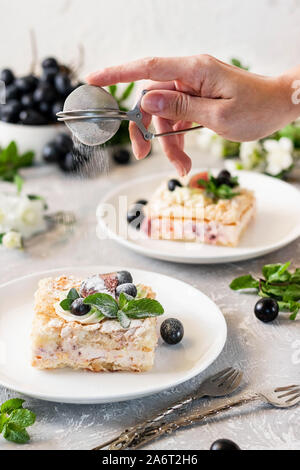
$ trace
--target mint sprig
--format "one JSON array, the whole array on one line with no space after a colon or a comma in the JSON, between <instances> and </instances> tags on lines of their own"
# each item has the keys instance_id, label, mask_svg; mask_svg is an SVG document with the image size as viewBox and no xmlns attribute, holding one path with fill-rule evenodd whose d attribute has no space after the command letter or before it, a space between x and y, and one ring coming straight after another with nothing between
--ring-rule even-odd
<instances>
[{"instance_id":1,"label":"mint sprig","mask_svg":"<svg viewBox=\"0 0 300 470\"><path fill-rule=\"evenodd\" d=\"M296 268L294 272L289 271L291 261L283 264L269 264L264 266L262 270L263 278L256 279L249 274L236 278L231 282L230 287L233 290L255 289L259 296L272 298L278 301L279 309L282 311L287 311L291 312L290 319L295 320L300 309L300 268Z\"/></svg>"},{"instance_id":2,"label":"mint sprig","mask_svg":"<svg viewBox=\"0 0 300 470\"><path fill-rule=\"evenodd\" d=\"M37 416L30 410L23 407L24 400L16 398L7 401L2 404L0 410L0 432L6 440L16 443L22 444L28 442L30 438L26 428L33 425Z\"/></svg>"},{"instance_id":3,"label":"mint sprig","mask_svg":"<svg viewBox=\"0 0 300 470\"><path fill-rule=\"evenodd\" d=\"M123 328L127 329L130 325L131 319L141 319L158 316L163 314L164 310L161 304L157 301L153 299L143 298L135 298L125 293L120 294L118 301L111 295L104 293L96 293L88 296L84 299L83 303L91 306L90 315L97 313L99 320L103 318L118 320ZM80 297L76 289L74 288L69 291L66 299L65 299L60 302L60 306L66 311L70 311L73 301Z\"/></svg>"},{"instance_id":4,"label":"mint sprig","mask_svg":"<svg viewBox=\"0 0 300 470\"><path fill-rule=\"evenodd\" d=\"M0 179L5 181L14 182L20 168L31 166L33 163L34 153L30 151L20 155L16 144L13 140L6 148L0 150ZM17 179L16 184L20 186L21 182L21 177Z\"/></svg>"},{"instance_id":5,"label":"mint sprig","mask_svg":"<svg viewBox=\"0 0 300 470\"><path fill-rule=\"evenodd\" d=\"M119 304L111 295L100 293L96 293L85 298L84 303L92 306L98 309L101 314L110 319L117 319L123 328L129 328L131 319L140 319L159 316L163 314L164 310L161 304L157 300L145 298L143 299L136 299L124 293L121 293L119 299Z\"/></svg>"},{"instance_id":6,"label":"mint sprig","mask_svg":"<svg viewBox=\"0 0 300 470\"><path fill-rule=\"evenodd\" d=\"M229 183L231 184L219 184L218 178L214 177L213 175L209 175L209 180L199 179L198 184L204 188L207 195L213 199L216 203L220 199L231 199L241 193L233 191L233 188L239 185L237 177L231 177Z\"/></svg>"}]
</instances>

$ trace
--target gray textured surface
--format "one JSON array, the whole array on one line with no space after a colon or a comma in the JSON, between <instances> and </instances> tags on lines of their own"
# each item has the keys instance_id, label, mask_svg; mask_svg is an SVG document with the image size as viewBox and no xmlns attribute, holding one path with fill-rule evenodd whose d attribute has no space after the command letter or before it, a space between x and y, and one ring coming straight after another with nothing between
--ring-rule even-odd
<instances>
[{"instance_id":1,"label":"gray textured surface","mask_svg":"<svg viewBox=\"0 0 300 470\"><path fill-rule=\"evenodd\" d=\"M149 160L126 167L116 167L106 176L90 180L67 179L50 167L29 170L25 190L42 194L47 198L51 211L66 209L75 210L78 216L77 230L68 238L55 241L51 238L23 253L1 251L1 283L31 272L72 265L113 264L146 269L177 277L199 288L216 302L224 313L228 326L228 339L224 350L215 363L204 373L187 383L159 394L139 400L103 405L68 405L45 402L28 398L26 403L37 415L37 422L30 430L31 442L21 448L27 449L88 449L114 435L127 426L133 424L187 393L206 376L228 365L239 367L245 372L244 391L268 386L300 382L300 347L299 320L291 323L284 314L274 324L266 325L257 321L253 314L254 296L240 295L229 290L228 285L235 276L250 272L259 273L262 264L290 260L299 265L300 257L300 240L273 254L251 261L231 264L204 266L178 265L149 259L129 251L110 240L100 242L96 236L96 225L95 210L101 196L115 185L133 177L169 168L167 161L154 154ZM149 448L170 450L179 449L207 449L215 439L224 437L235 440L242 449L300 449L300 407L288 410L274 410L264 406L255 409L251 406L241 411L236 410L206 424L182 431L153 443ZM0 401L15 396L14 392L0 388ZM0 449L11 449L17 446L4 441L0 436ZM204 162L195 156L194 165L201 166ZM204 407L218 402L202 401Z\"/></svg>"}]
</instances>

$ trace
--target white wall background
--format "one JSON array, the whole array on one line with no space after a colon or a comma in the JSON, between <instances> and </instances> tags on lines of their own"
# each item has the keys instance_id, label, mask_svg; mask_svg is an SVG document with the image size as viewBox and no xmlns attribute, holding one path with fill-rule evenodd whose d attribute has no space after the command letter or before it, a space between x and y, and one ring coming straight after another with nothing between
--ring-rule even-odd
<instances>
[{"instance_id":1,"label":"white wall background","mask_svg":"<svg viewBox=\"0 0 300 470\"><path fill-rule=\"evenodd\" d=\"M287 68L300 63L300 0L0 0L0 67L11 66L20 74L28 72L31 54L28 29L33 28L37 36L39 57L53 55L68 63L76 59L78 43L85 46L85 62L82 75L101 67L137 58L142 56L165 55L185 55L199 53L210 53L226 61L232 56L237 56L250 64L253 71L260 73L279 73Z\"/></svg>"}]
</instances>

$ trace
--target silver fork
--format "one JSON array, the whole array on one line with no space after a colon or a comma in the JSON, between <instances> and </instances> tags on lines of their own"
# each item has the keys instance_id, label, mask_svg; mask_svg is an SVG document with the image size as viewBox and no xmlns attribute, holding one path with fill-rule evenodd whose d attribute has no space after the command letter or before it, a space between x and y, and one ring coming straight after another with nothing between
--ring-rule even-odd
<instances>
[{"instance_id":1,"label":"silver fork","mask_svg":"<svg viewBox=\"0 0 300 470\"><path fill-rule=\"evenodd\" d=\"M160 426L153 427L144 433L137 436L128 448L132 449L136 449L165 434L169 434L181 428L196 424L205 419L229 410L249 403L255 401L260 401L271 405L277 408L288 408L297 405L300 401L300 385L289 385L291 386L280 387L267 392L261 392L242 397L238 400L234 400L218 407L209 410L202 413L196 412L191 413L189 416L181 418L171 423L167 423Z\"/></svg>"},{"instance_id":2,"label":"silver fork","mask_svg":"<svg viewBox=\"0 0 300 470\"><path fill-rule=\"evenodd\" d=\"M210 397L214 398L224 396L230 394L237 389L241 382L243 374L242 372L236 369L229 367L208 378L201 383L197 390L185 398L176 402L176 403L164 410L153 416L149 419L135 426L125 430L118 436L92 449L93 450L100 450L108 446L110 450L117 450L129 446L136 437L167 416L169 416L195 400L205 397Z\"/></svg>"}]
</instances>

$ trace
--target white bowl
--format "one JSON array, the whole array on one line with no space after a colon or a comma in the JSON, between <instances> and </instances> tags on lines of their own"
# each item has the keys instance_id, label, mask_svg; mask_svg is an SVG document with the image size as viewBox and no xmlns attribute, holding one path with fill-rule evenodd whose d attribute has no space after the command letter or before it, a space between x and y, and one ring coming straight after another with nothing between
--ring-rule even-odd
<instances>
[{"instance_id":1,"label":"white bowl","mask_svg":"<svg viewBox=\"0 0 300 470\"><path fill-rule=\"evenodd\" d=\"M22 153L29 151L33 151L35 154L35 162L42 162L42 152L43 148L49 141L53 140L58 133L63 132L68 132L64 124L56 124L36 126L16 124L6 123L0 121L0 147L5 148L11 141L15 141L17 144L19 152Z\"/></svg>"}]
</instances>

